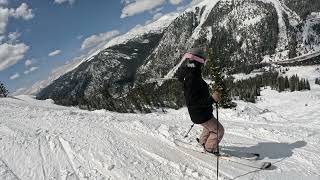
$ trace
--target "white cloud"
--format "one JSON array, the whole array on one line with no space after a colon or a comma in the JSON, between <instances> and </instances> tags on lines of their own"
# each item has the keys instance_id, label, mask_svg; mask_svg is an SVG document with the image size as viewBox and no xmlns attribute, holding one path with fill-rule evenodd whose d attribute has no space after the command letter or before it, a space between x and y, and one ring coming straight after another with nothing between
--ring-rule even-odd
<instances>
[{"instance_id":1,"label":"white cloud","mask_svg":"<svg viewBox=\"0 0 320 180\"><path fill-rule=\"evenodd\" d=\"M178 8L177 6L177 11L180 12L184 11L187 7L188 6L179 6Z\"/></svg>"},{"instance_id":2,"label":"white cloud","mask_svg":"<svg viewBox=\"0 0 320 180\"><path fill-rule=\"evenodd\" d=\"M192 0L192 3L191 1L190 6L196 5L197 4L205 0Z\"/></svg>"},{"instance_id":3,"label":"white cloud","mask_svg":"<svg viewBox=\"0 0 320 180\"><path fill-rule=\"evenodd\" d=\"M165 0L136 0L132 1L124 0L126 1L121 1L125 3L125 6L122 11L121 18L126 18L124 17L132 16L137 14L142 13L146 11L151 10L159 6L164 4L167 1Z\"/></svg>"},{"instance_id":4,"label":"white cloud","mask_svg":"<svg viewBox=\"0 0 320 180\"><path fill-rule=\"evenodd\" d=\"M163 13L159 13L161 12L154 14L153 18L146 21L144 25L147 25L159 19L163 16ZM141 28L138 26L143 26L139 24L133 28Z\"/></svg>"},{"instance_id":5,"label":"white cloud","mask_svg":"<svg viewBox=\"0 0 320 180\"><path fill-rule=\"evenodd\" d=\"M116 30L112 30L114 31L104 32L106 33L101 33L98 35L93 35L89 37L84 40L81 46L81 50L83 50L94 47L101 43L111 39L112 38L120 34L120 32Z\"/></svg>"},{"instance_id":6,"label":"white cloud","mask_svg":"<svg viewBox=\"0 0 320 180\"><path fill-rule=\"evenodd\" d=\"M10 79L13 80L14 80L20 77L20 74L18 73L13 74L15 75L10 76Z\"/></svg>"},{"instance_id":7,"label":"white cloud","mask_svg":"<svg viewBox=\"0 0 320 180\"><path fill-rule=\"evenodd\" d=\"M10 17L13 17L18 19L20 18L25 20L29 20L33 18L34 17L33 10L29 8L27 4L26 3L22 3L17 9L9 8L11 9L1 6L0 7L0 34L3 34L5 31Z\"/></svg>"},{"instance_id":8,"label":"white cloud","mask_svg":"<svg viewBox=\"0 0 320 180\"><path fill-rule=\"evenodd\" d=\"M32 67L28 70L24 71L24 75L25 73L26 75L40 68L38 67Z\"/></svg>"},{"instance_id":9,"label":"white cloud","mask_svg":"<svg viewBox=\"0 0 320 180\"><path fill-rule=\"evenodd\" d=\"M0 0L0 5L7 5L8 4L8 0Z\"/></svg>"},{"instance_id":10,"label":"white cloud","mask_svg":"<svg viewBox=\"0 0 320 180\"><path fill-rule=\"evenodd\" d=\"M59 4L66 3L64 2L69 2L69 4L72 4L76 1L74 0L54 0L54 3Z\"/></svg>"},{"instance_id":11,"label":"white cloud","mask_svg":"<svg viewBox=\"0 0 320 180\"><path fill-rule=\"evenodd\" d=\"M34 62L30 59L29 59L25 61L25 66L29 66Z\"/></svg>"},{"instance_id":12,"label":"white cloud","mask_svg":"<svg viewBox=\"0 0 320 180\"><path fill-rule=\"evenodd\" d=\"M9 9L1 7L0 8L0 34L3 34L5 32L7 24L8 24L9 16Z\"/></svg>"},{"instance_id":13,"label":"white cloud","mask_svg":"<svg viewBox=\"0 0 320 180\"><path fill-rule=\"evenodd\" d=\"M33 12L32 11L34 10L30 9L29 9L28 5L26 3L22 3L17 9L10 9L10 15L16 18L21 18L25 20L29 20L33 18L34 16Z\"/></svg>"},{"instance_id":14,"label":"white cloud","mask_svg":"<svg viewBox=\"0 0 320 180\"><path fill-rule=\"evenodd\" d=\"M55 56L59 55L61 52L61 50L56 50L54 51L49 53L48 56L52 57Z\"/></svg>"},{"instance_id":15,"label":"white cloud","mask_svg":"<svg viewBox=\"0 0 320 180\"><path fill-rule=\"evenodd\" d=\"M15 64L20 60L24 58L24 54L28 51L29 47L26 45L22 43L17 44L13 44L3 43L5 44L0 44L0 71L1 71Z\"/></svg>"},{"instance_id":16,"label":"white cloud","mask_svg":"<svg viewBox=\"0 0 320 180\"><path fill-rule=\"evenodd\" d=\"M194 6L198 4L203 1L205 0L193 0L187 5L185 5L177 7L177 12L181 13L182 12L186 10L186 9Z\"/></svg>"},{"instance_id":17,"label":"white cloud","mask_svg":"<svg viewBox=\"0 0 320 180\"><path fill-rule=\"evenodd\" d=\"M169 0L170 3L174 5L176 5L180 4L183 0Z\"/></svg>"},{"instance_id":18,"label":"white cloud","mask_svg":"<svg viewBox=\"0 0 320 180\"><path fill-rule=\"evenodd\" d=\"M2 44L6 38L4 35L0 35L0 44Z\"/></svg>"},{"instance_id":19,"label":"white cloud","mask_svg":"<svg viewBox=\"0 0 320 180\"><path fill-rule=\"evenodd\" d=\"M163 16L163 14L162 13L158 13L153 16L153 20L157 20Z\"/></svg>"},{"instance_id":20,"label":"white cloud","mask_svg":"<svg viewBox=\"0 0 320 180\"><path fill-rule=\"evenodd\" d=\"M151 14L155 14L161 12L163 9L163 7L159 7L159 8L154 9L156 10L151 10L150 12Z\"/></svg>"},{"instance_id":21,"label":"white cloud","mask_svg":"<svg viewBox=\"0 0 320 180\"><path fill-rule=\"evenodd\" d=\"M16 9L12 8L8 8L4 6L8 4L8 0L0 0L0 71L1 71L10 67L15 64L20 60L24 58L25 54L29 49L29 48L30 47L23 43L19 43L19 42L18 38L22 35L21 34L17 32L13 32L9 33L7 37L3 34L6 32L6 28L10 18L11 17L18 19L29 20L33 18L34 17L33 10L29 8L29 6L25 3L23 3L18 7Z\"/></svg>"},{"instance_id":22,"label":"white cloud","mask_svg":"<svg viewBox=\"0 0 320 180\"><path fill-rule=\"evenodd\" d=\"M11 32L10 34L9 32L8 38L10 43L13 43L11 44L18 42L18 39L21 35L21 33L15 32Z\"/></svg>"},{"instance_id":23,"label":"white cloud","mask_svg":"<svg viewBox=\"0 0 320 180\"><path fill-rule=\"evenodd\" d=\"M134 1L135 0L121 0L121 3L124 4L128 4Z\"/></svg>"}]
</instances>

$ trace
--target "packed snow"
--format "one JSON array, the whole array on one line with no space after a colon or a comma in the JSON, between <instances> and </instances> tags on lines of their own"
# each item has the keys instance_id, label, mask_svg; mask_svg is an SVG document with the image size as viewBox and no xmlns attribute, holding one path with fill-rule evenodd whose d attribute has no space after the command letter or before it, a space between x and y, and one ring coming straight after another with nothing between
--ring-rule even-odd
<instances>
[{"instance_id":1,"label":"packed snow","mask_svg":"<svg viewBox=\"0 0 320 180\"><path fill-rule=\"evenodd\" d=\"M201 127L196 125L187 139L183 138L191 124L187 109L173 110L168 109L166 114L160 111L149 114L122 114L101 110L91 112L73 107L66 107L55 105L52 100L39 101L30 96L18 96L9 98L0 98L0 179L36 180L41 179L216 179L216 159L207 155L187 150L176 146L173 142L176 138L196 145L195 139L200 133ZM220 179L248 179L271 180L320 179L320 133L320 86L314 84L314 78L320 76L319 67L315 66L290 68L288 74L297 74L311 81L311 91L277 93L279 92L264 88L257 104L238 101L238 108L220 110L220 120L225 127L226 133L220 146L239 151L243 151L260 153L263 160L274 163L271 169L263 171L226 161L220 160Z\"/></svg>"}]
</instances>

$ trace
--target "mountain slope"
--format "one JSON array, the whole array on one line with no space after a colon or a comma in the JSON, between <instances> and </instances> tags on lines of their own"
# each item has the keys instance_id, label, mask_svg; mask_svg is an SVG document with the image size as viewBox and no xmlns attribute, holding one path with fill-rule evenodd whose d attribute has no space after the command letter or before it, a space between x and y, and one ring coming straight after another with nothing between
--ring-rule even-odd
<instances>
[{"instance_id":1,"label":"mountain slope","mask_svg":"<svg viewBox=\"0 0 320 180\"><path fill-rule=\"evenodd\" d=\"M163 34L148 34L129 41L126 43L113 46L102 51L88 61L83 62L79 67L72 71L71 71L58 79L52 84L47 87L38 94L39 98L50 96L56 103L64 105L78 105L93 108L104 108L112 110L119 110L113 104L116 98L121 97L129 91L129 86L133 84L137 68L143 63L143 61L157 45ZM122 109L125 113L126 108Z\"/></svg>"},{"instance_id":2,"label":"mountain slope","mask_svg":"<svg viewBox=\"0 0 320 180\"><path fill-rule=\"evenodd\" d=\"M68 105L77 105L87 109L105 109L123 112L144 111L149 112L153 108L163 106L174 108L178 108L182 106L181 84L174 80L156 83L153 79L166 78L172 78L176 70L181 63L181 56L191 47L212 47L215 59L227 74L249 71L251 66L258 65L263 62L287 62L297 57L311 57L304 54L316 54L320 49L319 13L311 13L305 18L299 17L298 13L291 9L292 5L286 1L274 0L223 0L217 1L205 0L197 5L188 9L180 15L166 16L157 22L152 23L148 28L141 27L111 41L101 50L97 52L87 59L83 60L82 64L78 67L62 76L38 94L36 98L43 99L52 98L57 104Z\"/></svg>"}]
</instances>

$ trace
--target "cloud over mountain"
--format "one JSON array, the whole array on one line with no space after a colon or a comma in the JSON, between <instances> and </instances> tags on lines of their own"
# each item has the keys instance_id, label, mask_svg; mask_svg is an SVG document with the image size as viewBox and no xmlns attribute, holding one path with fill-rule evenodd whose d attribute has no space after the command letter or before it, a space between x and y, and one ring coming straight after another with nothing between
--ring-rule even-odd
<instances>
[{"instance_id":1,"label":"cloud over mountain","mask_svg":"<svg viewBox=\"0 0 320 180\"><path fill-rule=\"evenodd\" d=\"M135 15L146 11L149 10L153 9L165 3L167 1L163 0L136 0L133 2L127 1L125 2L126 4L122 11L121 18L125 18L126 17Z\"/></svg>"},{"instance_id":2,"label":"cloud over mountain","mask_svg":"<svg viewBox=\"0 0 320 180\"><path fill-rule=\"evenodd\" d=\"M112 30L114 31L104 32L106 33L101 33L97 35L95 34L89 37L84 40L81 46L82 51L83 50L95 47L97 45L105 41L109 40L114 37L120 34L121 33L117 30Z\"/></svg>"}]
</instances>

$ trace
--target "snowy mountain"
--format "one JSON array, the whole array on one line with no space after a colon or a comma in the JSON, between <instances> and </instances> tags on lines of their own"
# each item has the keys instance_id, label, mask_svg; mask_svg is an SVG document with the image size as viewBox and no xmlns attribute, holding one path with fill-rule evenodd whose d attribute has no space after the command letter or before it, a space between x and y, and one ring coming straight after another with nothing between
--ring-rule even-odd
<instances>
[{"instance_id":1,"label":"snowy mountain","mask_svg":"<svg viewBox=\"0 0 320 180\"><path fill-rule=\"evenodd\" d=\"M168 109L168 113L156 112L148 114L122 114L103 110L91 111L81 110L75 107L66 107L53 104L51 100L40 101L28 96L17 96L16 98L0 98L0 179L21 180L60 179L98 180L107 179L117 180L128 179L150 179L154 180L167 179L211 180L216 178L216 158L202 153L196 152L176 146L173 141L177 139L196 145L195 138L201 133L201 127L197 126L192 130L188 138L184 138L191 124L190 118L186 108L176 110ZM262 161L268 161L273 164L272 168L264 171L245 165L227 161L220 159L219 174L219 180L246 180L250 179L259 180L318 180L320 176L320 151L319 147L320 139L320 86L312 83L312 91L278 93L277 91L266 89L262 91L261 100L255 104L238 101L237 109L221 109L219 118L225 129L225 135L221 143L222 149L260 153ZM290 69L289 74L298 74L312 82L320 75L319 66L295 67Z\"/></svg>"},{"instance_id":2,"label":"snowy mountain","mask_svg":"<svg viewBox=\"0 0 320 180\"><path fill-rule=\"evenodd\" d=\"M290 62L299 60L304 62L312 57L318 62L318 53L320 49L320 30L319 11L318 4L312 0L299 1L261 0L205 0L181 13L164 17L146 27L139 27L122 36L116 38L111 41L102 49L93 54L88 58L83 60L79 66L63 75L41 91L36 97L40 99L52 98L57 104L78 106L88 109L105 109L122 112L132 112L136 110L148 111L152 107L164 106L174 108L180 108L183 104L180 84L173 80L156 83L154 79L164 78L169 79L174 76L175 70L179 67L181 58L187 49L194 46L207 47L213 48L215 57L225 71L230 74L242 72L246 72L249 66L261 63ZM310 4L309 1L317 5ZM304 8L299 9L299 5Z\"/></svg>"}]
</instances>

